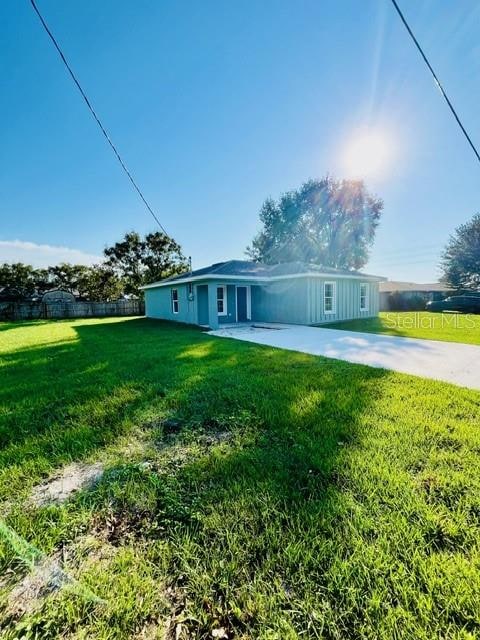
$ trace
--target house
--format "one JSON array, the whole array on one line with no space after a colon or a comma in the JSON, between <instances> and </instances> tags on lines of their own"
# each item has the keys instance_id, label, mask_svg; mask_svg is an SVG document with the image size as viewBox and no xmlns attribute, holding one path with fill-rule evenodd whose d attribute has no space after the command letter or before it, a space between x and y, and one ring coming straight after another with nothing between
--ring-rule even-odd
<instances>
[{"instance_id":1,"label":"house","mask_svg":"<svg viewBox=\"0 0 480 640\"><path fill-rule=\"evenodd\" d=\"M416 299L425 303L429 301L440 300L454 292L447 285L440 283L432 283L422 284L409 282L393 281L385 281L380 283L379 287L380 297L380 311L386 311L391 310L399 304L398 298L403 302L406 307ZM393 294L395 294L395 299L391 299Z\"/></svg>"},{"instance_id":2,"label":"house","mask_svg":"<svg viewBox=\"0 0 480 640\"><path fill-rule=\"evenodd\" d=\"M354 271L340 270L297 262L281 264L272 266L248 261L231 260L162 280L142 287L145 294L146 316L216 328L221 325L247 322L288 323L312 325L350 319L376 316L379 308L379 283L383 278Z\"/></svg>"}]
</instances>

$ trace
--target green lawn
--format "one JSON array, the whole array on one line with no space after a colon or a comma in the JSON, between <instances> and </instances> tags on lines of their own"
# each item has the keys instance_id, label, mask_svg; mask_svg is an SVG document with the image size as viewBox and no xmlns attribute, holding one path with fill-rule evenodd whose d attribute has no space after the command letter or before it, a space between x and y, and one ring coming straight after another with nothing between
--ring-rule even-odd
<instances>
[{"instance_id":1,"label":"green lawn","mask_svg":"<svg viewBox=\"0 0 480 640\"><path fill-rule=\"evenodd\" d=\"M4 519L0 531L0 625L2 638L137 639L229 638L258 640L321 638L416 639L480 637L480 466L479 393L449 385L362 366L208 336L197 330L141 318L0 324L0 509ZM28 501L32 486L71 460L104 462L107 471L96 487L78 494L61 505L35 507ZM10 592L28 571L28 558L40 553L57 560L71 581L38 599L26 613L12 612Z\"/></svg>"},{"instance_id":2,"label":"green lawn","mask_svg":"<svg viewBox=\"0 0 480 640\"><path fill-rule=\"evenodd\" d=\"M480 344L480 315L473 315L446 313L414 312L381 312L378 317L365 319L333 323L321 326L331 328L373 333L378 333L398 336L475 344Z\"/></svg>"}]
</instances>

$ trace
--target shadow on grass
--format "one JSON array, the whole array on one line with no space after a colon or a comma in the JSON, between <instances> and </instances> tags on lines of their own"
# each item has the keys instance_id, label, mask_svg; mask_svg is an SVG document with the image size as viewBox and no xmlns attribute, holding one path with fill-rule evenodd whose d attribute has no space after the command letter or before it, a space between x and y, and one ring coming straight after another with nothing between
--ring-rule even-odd
<instances>
[{"instance_id":1,"label":"shadow on grass","mask_svg":"<svg viewBox=\"0 0 480 640\"><path fill-rule=\"evenodd\" d=\"M38 457L42 468L59 465L62 461L81 458L110 442L131 425L131 419L143 409L151 409L160 413L178 411L190 419L209 420L217 415L247 410L256 416L269 432L285 439L286 448L292 447L292 440L322 438L329 456L337 448L330 445L338 440L353 437L358 418L371 398L375 382L384 372L350 365L345 363L233 341L214 339L196 330L144 319L120 322L88 322L64 323L74 327L78 339L71 343L52 343L37 347L28 347L2 356L2 385L0 389L0 404L5 408L0 417L0 460L4 469L29 461L29 469ZM48 335L48 323L25 323L33 329L39 327Z\"/></svg>"},{"instance_id":2,"label":"shadow on grass","mask_svg":"<svg viewBox=\"0 0 480 640\"><path fill-rule=\"evenodd\" d=\"M216 619L231 632L256 626L259 619L272 620L282 608L292 608L287 617L299 628L309 627L308 611L296 610L311 587L312 573L321 571L320 554L325 553L324 571L329 563L328 541L319 542L319 533L331 530L345 508L341 496L343 478L341 463L347 449L358 444L364 415L379 393L378 383L386 371L230 340L213 338L197 330L139 318L122 322L71 322L79 339L69 346L52 344L36 348L19 349L3 358L0 404L7 408L0 416L0 461L3 467L0 496L10 500L29 481L70 459L83 459L111 443L144 416L173 416L190 429L232 430L239 435L235 442L183 466L175 478L173 509L170 517L164 486L157 483L149 517L175 536L171 576L186 575L197 621L191 623L192 633L208 633ZM266 601L251 604L248 586L257 583ZM295 608L288 605L294 592Z\"/></svg>"}]
</instances>

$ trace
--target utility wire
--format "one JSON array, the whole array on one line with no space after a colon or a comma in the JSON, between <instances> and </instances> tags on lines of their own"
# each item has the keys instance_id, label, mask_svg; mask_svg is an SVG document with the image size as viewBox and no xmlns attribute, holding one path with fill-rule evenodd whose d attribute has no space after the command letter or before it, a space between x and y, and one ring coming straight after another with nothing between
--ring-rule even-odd
<instances>
[{"instance_id":1,"label":"utility wire","mask_svg":"<svg viewBox=\"0 0 480 640\"><path fill-rule=\"evenodd\" d=\"M478 161L480 162L480 155L460 119L456 111L446 93L427 57L412 31L397 3L396 0L392 0L392 3L409 34L416 46L433 77L442 95L447 103L459 126L472 149Z\"/></svg>"},{"instance_id":2,"label":"utility wire","mask_svg":"<svg viewBox=\"0 0 480 640\"><path fill-rule=\"evenodd\" d=\"M86 94L82 88L60 47L41 14L34 0L29 0L41 23L54 45L70 75L78 89L91 113L108 143L113 151L124 171L149 212L157 223L162 231L168 236L169 235L166 230L149 204L128 169L114 144L108 134L99 118Z\"/></svg>"}]
</instances>

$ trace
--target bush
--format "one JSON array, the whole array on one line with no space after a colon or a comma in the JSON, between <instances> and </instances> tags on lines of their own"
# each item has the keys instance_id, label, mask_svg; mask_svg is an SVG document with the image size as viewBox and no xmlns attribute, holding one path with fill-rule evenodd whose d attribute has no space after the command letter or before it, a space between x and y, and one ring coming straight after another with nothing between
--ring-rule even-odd
<instances>
[{"instance_id":1,"label":"bush","mask_svg":"<svg viewBox=\"0 0 480 640\"><path fill-rule=\"evenodd\" d=\"M388 298L388 306L391 311L418 311L425 310L426 304L426 300L422 295L418 294L412 295L406 292L401 292L397 291L390 294Z\"/></svg>"}]
</instances>

